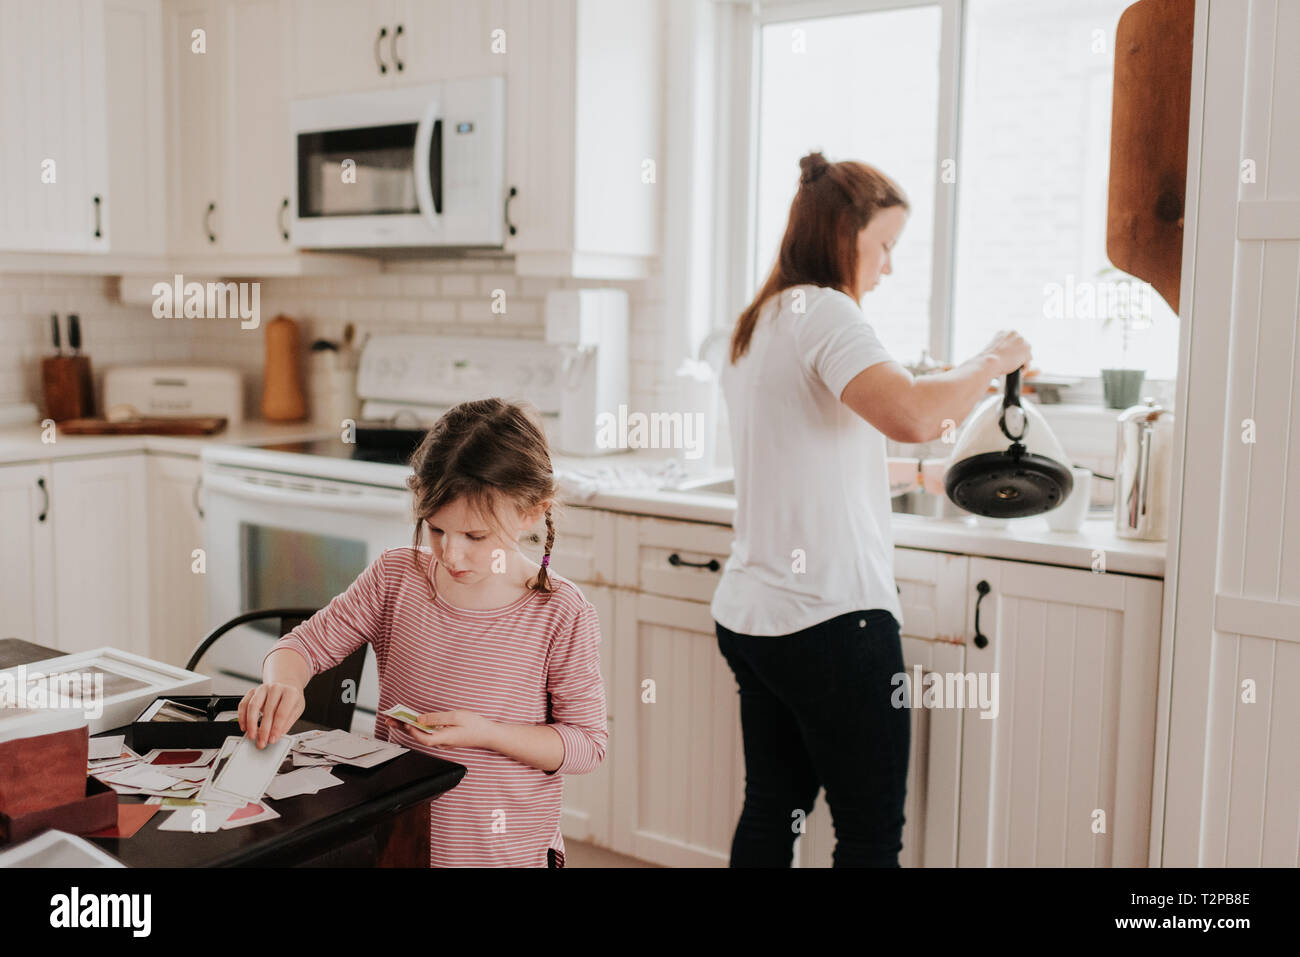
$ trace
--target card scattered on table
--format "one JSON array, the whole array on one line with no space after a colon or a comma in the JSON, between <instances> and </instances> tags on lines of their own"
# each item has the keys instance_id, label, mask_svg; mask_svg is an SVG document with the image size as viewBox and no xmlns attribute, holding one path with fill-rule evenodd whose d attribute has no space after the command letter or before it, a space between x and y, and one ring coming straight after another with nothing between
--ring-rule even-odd
<instances>
[{"instance_id":1,"label":"card scattered on table","mask_svg":"<svg viewBox=\"0 0 1300 957\"><path fill-rule=\"evenodd\" d=\"M93 737L89 739L89 749L88 760L92 761L108 759L120 759L123 754L125 735L120 734L101 737Z\"/></svg>"},{"instance_id":2,"label":"card scattered on table","mask_svg":"<svg viewBox=\"0 0 1300 957\"><path fill-rule=\"evenodd\" d=\"M343 780L337 777L326 767L303 767L288 773L277 775L268 787L266 793L267 797L274 800L282 800L299 795L314 794L322 789L342 784Z\"/></svg>"}]
</instances>

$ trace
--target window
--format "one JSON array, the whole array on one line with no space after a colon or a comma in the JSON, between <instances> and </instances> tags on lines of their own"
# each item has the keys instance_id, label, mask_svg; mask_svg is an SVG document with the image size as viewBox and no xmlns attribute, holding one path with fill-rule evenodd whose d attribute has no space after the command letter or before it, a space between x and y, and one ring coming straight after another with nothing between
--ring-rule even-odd
<instances>
[{"instance_id":1,"label":"window","mask_svg":"<svg viewBox=\"0 0 1300 957\"><path fill-rule=\"evenodd\" d=\"M832 161L854 157L874 166L897 181L908 197L911 212L892 256L892 274L863 300L863 307L882 340L901 361L912 362L929 343L934 208L941 15L937 5L766 24L761 30L760 89L754 277L761 286L775 260L800 175L799 158L818 148Z\"/></svg>"},{"instance_id":2,"label":"window","mask_svg":"<svg viewBox=\"0 0 1300 957\"><path fill-rule=\"evenodd\" d=\"M1130 0L975 0L966 4L959 152L952 355L963 358L981 349L999 328L1017 328L1031 342L1037 367L1061 375L1095 377L1101 368L1123 364L1123 321L1102 325L1105 313L1122 314L1126 304L1150 303L1149 310L1133 309L1127 364L1158 380L1176 377L1178 320L1159 294L1137 295L1136 280L1121 272L1102 273L1109 265L1105 252L1115 26ZM1137 329L1144 324L1140 311L1149 313L1149 329Z\"/></svg>"},{"instance_id":3,"label":"window","mask_svg":"<svg viewBox=\"0 0 1300 957\"><path fill-rule=\"evenodd\" d=\"M955 363L979 351L999 328L1017 328L1032 342L1036 366L1048 374L1095 379L1101 368L1124 365L1146 369L1148 379L1174 379L1177 364L1178 318L1152 289L1109 267L1105 247L1114 30L1130 0L824 0L815 3L759 4L752 238L747 250L751 296L772 266L798 180L798 158L819 148L832 160L855 158L874 165L901 183L913 208L893 255L893 273L862 300L864 311L897 359L908 364L926 347ZM1124 356L1125 322L1102 320L1125 310L1134 315ZM942 45L960 20L961 51ZM955 183L942 181L947 156L956 156Z\"/></svg>"}]
</instances>

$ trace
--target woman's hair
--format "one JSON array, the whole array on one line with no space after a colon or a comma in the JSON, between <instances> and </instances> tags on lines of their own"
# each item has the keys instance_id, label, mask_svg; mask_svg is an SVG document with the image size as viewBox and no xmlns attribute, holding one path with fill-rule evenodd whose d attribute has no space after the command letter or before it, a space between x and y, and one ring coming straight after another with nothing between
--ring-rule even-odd
<instances>
[{"instance_id":1,"label":"woman's hair","mask_svg":"<svg viewBox=\"0 0 1300 957\"><path fill-rule=\"evenodd\" d=\"M433 425L409 460L414 473L406 482L412 493L416 526L413 544L418 553L425 524L441 508L460 498L491 522L495 531L504 534L501 508L511 506L526 512L555 497L557 491L546 438L539 417L531 406L494 397L462 403L449 410ZM554 591L545 561L529 587L542 593ZM545 511L547 533L544 554L549 557L554 539L552 504Z\"/></svg>"},{"instance_id":2,"label":"woman's hair","mask_svg":"<svg viewBox=\"0 0 1300 957\"><path fill-rule=\"evenodd\" d=\"M804 284L835 288L852 296L858 265L857 239L860 232L880 210L896 206L911 210L905 194L896 182L872 166L857 161L828 162L821 152L812 152L800 160L800 184L791 206L788 222L774 267L754 299L738 318L731 340L731 360L733 364L746 354L761 309L768 299L789 287Z\"/></svg>"}]
</instances>

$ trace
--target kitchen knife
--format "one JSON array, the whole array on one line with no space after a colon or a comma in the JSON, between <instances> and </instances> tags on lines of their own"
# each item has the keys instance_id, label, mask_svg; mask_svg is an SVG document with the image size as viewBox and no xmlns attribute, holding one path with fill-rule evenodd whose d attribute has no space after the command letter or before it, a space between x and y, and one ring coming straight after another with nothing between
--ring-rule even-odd
<instances>
[{"instance_id":1,"label":"kitchen knife","mask_svg":"<svg viewBox=\"0 0 1300 957\"><path fill-rule=\"evenodd\" d=\"M77 314L70 314L68 318L69 323L68 338L69 345L72 350L72 355L79 355L81 341L79 325L79 318Z\"/></svg>"},{"instance_id":2,"label":"kitchen knife","mask_svg":"<svg viewBox=\"0 0 1300 957\"><path fill-rule=\"evenodd\" d=\"M57 313L52 313L51 316L53 344L55 349L55 356L62 356L62 351L60 339L60 333Z\"/></svg>"}]
</instances>

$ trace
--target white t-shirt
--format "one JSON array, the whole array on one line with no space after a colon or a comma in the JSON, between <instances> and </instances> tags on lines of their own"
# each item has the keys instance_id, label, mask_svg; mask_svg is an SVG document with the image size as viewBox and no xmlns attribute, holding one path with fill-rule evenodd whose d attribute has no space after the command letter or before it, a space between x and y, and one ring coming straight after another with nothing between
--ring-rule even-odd
<instances>
[{"instance_id":1,"label":"white t-shirt","mask_svg":"<svg viewBox=\"0 0 1300 957\"><path fill-rule=\"evenodd\" d=\"M714 619L733 632L763 636L787 635L854 610L886 609L902 624L902 612L893 571L893 546L885 437L839 400L846 385L864 369L892 358L852 298L836 289L803 284L786 290L763 305L747 353L734 365L725 362L720 380L729 415L736 489L735 540L710 607Z\"/></svg>"}]
</instances>

